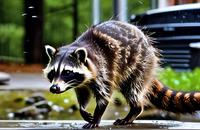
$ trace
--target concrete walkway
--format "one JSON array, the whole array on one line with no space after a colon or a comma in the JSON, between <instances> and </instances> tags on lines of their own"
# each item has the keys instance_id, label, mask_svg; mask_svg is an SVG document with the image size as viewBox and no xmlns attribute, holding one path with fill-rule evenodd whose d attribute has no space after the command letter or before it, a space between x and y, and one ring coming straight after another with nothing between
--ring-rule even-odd
<instances>
[{"instance_id":1,"label":"concrete walkway","mask_svg":"<svg viewBox=\"0 0 200 130\"><path fill-rule=\"evenodd\" d=\"M49 83L47 79L44 78L42 74L38 73L37 74L29 73L11 73L10 76L10 81L8 81L4 84L0 84L0 90L21 90L19 89L28 90L48 90L49 88L50 83Z\"/></svg>"},{"instance_id":2,"label":"concrete walkway","mask_svg":"<svg viewBox=\"0 0 200 130\"><path fill-rule=\"evenodd\" d=\"M58 121L52 120L36 120L38 121L30 120L26 121L6 120L0 120L0 124L1 128L0 129L15 129L13 128L20 129L24 129L28 130L33 129L81 129L82 127L86 122L79 120L62 120ZM99 128L97 129L135 129L133 130L140 129L164 129L200 129L200 123L188 122L171 121L161 120L137 120L133 122L135 123L130 125L124 126L115 126L111 124L115 121L111 120L103 120L101 123Z\"/></svg>"}]
</instances>

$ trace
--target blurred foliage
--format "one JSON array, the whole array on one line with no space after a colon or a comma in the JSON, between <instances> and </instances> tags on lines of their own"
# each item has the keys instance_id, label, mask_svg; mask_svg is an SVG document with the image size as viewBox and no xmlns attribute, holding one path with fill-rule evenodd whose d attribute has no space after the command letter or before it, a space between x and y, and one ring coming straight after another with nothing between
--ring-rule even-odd
<instances>
[{"instance_id":1,"label":"blurred foliage","mask_svg":"<svg viewBox=\"0 0 200 130\"><path fill-rule=\"evenodd\" d=\"M128 15L129 17L134 14L139 14L143 13L148 10L150 9L150 2L152 1L148 0L128 0L128 5L127 3L128 7Z\"/></svg>"},{"instance_id":2,"label":"blurred foliage","mask_svg":"<svg viewBox=\"0 0 200 130\"><path fill-rule=\"evenodd\" d=\"M1 15L0 20L1 33L0 38L4 40L0 40L1 49L0 56L4 56L4 60L15 61L14 57L23 59L23 42L22 35L24 16L23 16L24 0L0 0L0 11ZM71 43L73 40L73 22L72 18L73 12L72 3L73 5L73 0L58 0L60 1L52 0L44 0L44 43L49 44L56 47L67 44ZM78 0L78 26L79 36L83 32L89 27L91 26L92 20L92 0ZM145 12L149 7L149 1L141 0L127 0L128 10L128 19L131 14L135 14ZM101 0L100 4L101 8L101 21L111 20L113 16L113 0ZM7 44L12 45L9 49L7 48ZM7 28L8 26L8 32L6 28ZM8 51L3 51L5 50L10 50Z\"/></svg>"},{"instance_id":3,"label":"blurred foliage","mask_svg":"<svg viewBox=\"0 0 200 130\"><path fill-rule=\"evenodd\" d=\"M23 0L0 0L0 15L1 13L0 20L0 24L6 24L10 23L15 24L21 26L23 26L23 20L22 16L23 10Z\"/></svg>"},{"instance_id":4,"label":"blurred foliage","mask_svg":"<svg viewBox=\"0 0 200 130\"><path fill-rule=\"evenodd\" d=\"M0 61L8 61L23 62L23 42L22 44L24 32L23 27L23 21L22 17L23 9L23 0L14 0L16 1L10 0L0 0L0 15L1 13L0 22Z\"/></svg>"},{"instance_id":5,"label":"blurred foliage","mask_svg":"<svg viewBox=\"0 0 200 130\"><path fill-rule=\"evenodd\" d=\"M170 68L167 68L163 70L159 75L160 80L166 85L170 87L168 88L172 88L176 90L181 90L190 91L194 90L195 91L200 91L200 79L199 81L200 73L200 68L197 68L191 71L181 72L177 72L174 70Z\"/></svg>"},{"instance_id":6,"label":"blurred foliage","mask_svg":"<svg viewBox=\"0 0 200 130\"><path fill-rule=\"evenodd\" d=\"M49 43L54 46L60 46L66 43L71 43L73 40L72 27L73 29L72 12L73 10L71 4L72 6L72 1L60 0L62 1L46 0L45 3L45 13L44 11L45 17L45 22L44 39L46 43ZM78 3L78 19L79 17L78 25L79 35L83 32L89 27L91 26L92 22L92 11L91 13L92 7L92 0L85 1L83 0L79 0ZM132 1L134 0L128 0L128 4L127 2L128 8L128 18L133 14L143 13L144 12L148 9L149 9L150 5L149 1L141 0ZM113 15L113 5L112 7L113 1L111 0L101 0L100 6L101 8L101 21L106 21L112 19Z\"/></svg>"},{"instance_id":7,"label":"blurred foliage","mask_svg":"<svg viewBox=\"0 0 200 130\"><path fill-rule=\"evenodd\" d=\"M72 18L72 9L71 4L72 6L72 1L67 0L54 1L56 0L46 0L44 5L44 38L45 44L50 44L57 47L63 44L63 43L72 41L72 25L73 27Z\"/></svg>"},{"instance_id":8,"label":"blurred foliage","mask_svg":"<svg viewBox=\"0 0 200 130\"><path fill-rule=\"evenodd\" d=\"M0 24L0 61L3 60L15 61L19 62L23 62L23 57L22 59L24 52L23 54L22 43L24 31L22 26L18 26L14 24L3 24L5 25Z\"/></svg>"}]
</instances>

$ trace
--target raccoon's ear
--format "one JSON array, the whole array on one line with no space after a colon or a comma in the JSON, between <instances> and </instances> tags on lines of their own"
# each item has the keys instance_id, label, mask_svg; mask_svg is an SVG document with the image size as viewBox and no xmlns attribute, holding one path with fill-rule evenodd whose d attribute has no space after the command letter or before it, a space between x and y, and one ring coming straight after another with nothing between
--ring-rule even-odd
<instances>
[{"instance_id":1,"label":"raccoon's ear","mask_svg":"<svg viewBox=\"0 0 200 130\"><path fill-rule=\"evenodd\" d=\"M77 49L74 51L75 58L76 57L80 62L85 63L86 62L87 54L87 50L85 48L81 47Z\"/></svg>"},{"instance_id":2,"label":"raccoon's ear","mask_svg":"<svg viewBox=\"0 0 200 130\"><path fill-rule=\"evenodd\" d=\"M45 45L45 49L48 56L50 60L53 59L54 56L56 52L56 49L48 45Z\"/></svg>"}]
</instances>

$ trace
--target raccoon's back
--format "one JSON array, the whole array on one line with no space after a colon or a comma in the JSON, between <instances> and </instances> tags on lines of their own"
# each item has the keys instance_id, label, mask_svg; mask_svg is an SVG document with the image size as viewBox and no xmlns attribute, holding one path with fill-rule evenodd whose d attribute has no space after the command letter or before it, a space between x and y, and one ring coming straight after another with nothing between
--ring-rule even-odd
<instances>
[{"instance_id":1,"label":"raccoon's back","mask_svg":"<svg viewBox=\"0 0 200 130\"><path fill-rule=\"evenodd\" d=\"M121 42L123 47L124 46L125 46L135 43L135 41L139 40L139 38L141 38L146 39L143 33L135 26L124 22L116 21L108 21L106 22L105 22L96 26L95 29L96 29L104 34L105 34Z\"/></svg>"},{"instance_id":2,"label":"raccoon's back","mask_svg":"<svg viewBox=\"0 0 200 130\"><path fill-rule=\"evenodd\" d=\"M108 36L114 39L120 43L119 48L120 46L120 53L117 54L119 54L121 58L119 59L122 66L119 68L123 68L132 67L136 65L136 63L140 64L141 63L142 64L138 66L142 66L147 67L145 66L154 64L152 60L156 58L155 62L157 62L157 56L158 52L157 51L152 45L150 39L146 36L145 36L143 32L135 26L128 23L117 21L109 21L105 22L96 26L95 29ZM114 51L117 51L115 48Z\"/></svg>"},{"instance_id":3,"label":"raccoon's back","mask_svg":"<svg viewBox=\"0 0 200 130\"><path fill-rule=\"evenodd\" d=\"M157 51L156 50L152 45L148 38L144 34L144 33L135 26L124 22L116 21L109 21L102 23L93 27L92 31L95 35L95 37L100 39L104 39L104 42L98 42L101 40L96 40L98 41L93 44L100 46L101 50L105 53L105 58L109 67L108 71L112 70L112 75L111 73L110 77L114 77L113 81L123 81L123 79L127 79L133 72L135 76L136 74L137 76L139 72L143 78L144 79L150 79L146 77L153 77L153 76L155 69L158 65L158 59L156 55Z\"/></svg>"}]
</instances>

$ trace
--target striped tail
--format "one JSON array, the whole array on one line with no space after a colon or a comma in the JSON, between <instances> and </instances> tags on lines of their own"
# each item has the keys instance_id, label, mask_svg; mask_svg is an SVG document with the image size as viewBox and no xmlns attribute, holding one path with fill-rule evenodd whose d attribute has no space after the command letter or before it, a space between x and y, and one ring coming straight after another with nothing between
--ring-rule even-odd
<instances>
[{"instance_id":1,"label":"striped tail","mask_svg":"<svg viewBox=\"0 0 200 130\"><path fill-rule=\"evenodd\" d=\"M196 111L196 110L200 110L200 92L187 92L175 91L171 90L163 85L160 81L156 80L154 80L154 82L152 86L152 91L150 94L149 98L150 102L158 108L161 109L177 113L192 113Z\"/></svg>"}]
</instances>

